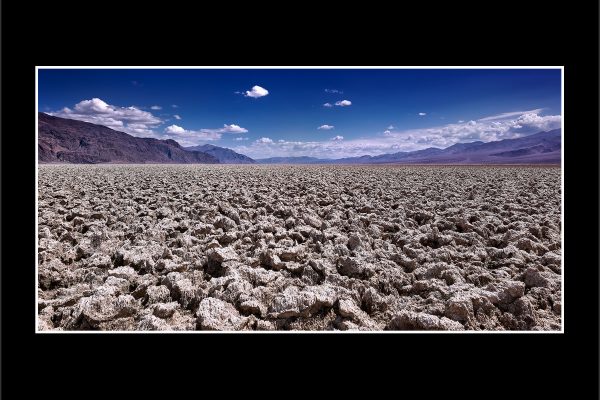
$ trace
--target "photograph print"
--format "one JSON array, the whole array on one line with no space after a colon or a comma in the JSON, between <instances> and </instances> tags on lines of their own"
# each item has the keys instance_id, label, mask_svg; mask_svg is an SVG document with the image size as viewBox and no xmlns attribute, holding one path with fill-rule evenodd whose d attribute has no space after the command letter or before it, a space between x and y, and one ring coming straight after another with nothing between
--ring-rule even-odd
<instances>
[{"instance_id":1,"label":"photograph print","mask_svg":"<svg viewBox=\"0 0 600 400\"><path fill-rule=\"evenodd\" d=\"M381 333L392 332L563 332L563 184L562 180L563 70L560 66L495 68L361 67L261 68L251 67L87 68L39 66L37 72L37 200L36 333L99 332Z\"/></svg>"}]
</instances>

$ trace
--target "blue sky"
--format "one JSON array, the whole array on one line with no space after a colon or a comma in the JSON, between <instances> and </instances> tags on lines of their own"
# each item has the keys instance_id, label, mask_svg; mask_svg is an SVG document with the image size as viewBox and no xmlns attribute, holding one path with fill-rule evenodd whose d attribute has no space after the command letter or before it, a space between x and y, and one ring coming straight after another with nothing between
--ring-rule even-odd
<instances>
[{"instance_id":1,"label":"blue sky","mask_svg":"<svg viewBox=\"0 0 600 400\"><path fill-rule=\"evenodd\" d=\"M278 156L310 156L331 158L389 153L435 147L443 148L461 142L498 140L517 137L560 127L561 117L561 70L487 69L480 70L408 69L326 69L277 70L237 69L106 70L40 69L39 74L39 110L53 115L97 123L141 137L172 138L184 146L207 143L230 148L255 158Z\"/></svg>"}]
</instances>

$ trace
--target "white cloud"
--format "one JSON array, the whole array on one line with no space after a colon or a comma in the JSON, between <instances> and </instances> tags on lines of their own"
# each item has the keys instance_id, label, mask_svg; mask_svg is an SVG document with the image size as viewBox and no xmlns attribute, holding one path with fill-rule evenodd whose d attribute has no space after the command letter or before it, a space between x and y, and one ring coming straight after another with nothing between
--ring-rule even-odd
<instances>
[{"instance_id":1,"label":"white cloud","mask_svg":"<svg viewBox=\"0 0 600 400\"><path fill-rule=\"evenodd\" d=\"M78 120L106 126L113 129L131 134L140 137L155 136L154 129L164 121L150 113L133 106L123 107L111 105L98 98L91 98L93 99L80 101L71 109L67 107L55 112L49 112L48 114L59 117Z\"/></svg>"},{"instance_id":2,"label":"white cloud","mask_svg":"<svg viewBox=\"0 0 600 400\"><path fill-rule=\"evenodd\" d=\"M171 107L174 108L178 108L179 106L175 104L172 104Z\"/></svg>"},{"instance_id":3,"label":"white cloud","mask_svg":"<svg viewBox=\"0 0 600 400\"><path fill-rule=\"evenodd\" d=\"M154 105L150 107L152 110L162 110L162 107L158 105Z\"/></svg>"},{"instance_id":4,"label":"white cloud","mask_svg":"<svg viewBox=\"0 0 600 400\"><path fill-rule=\"evenodd\" d=\"M521 115L516 121L514 128L522 129L528 131L533 134L532 129L540 129L544 131L560 128L561 126L561 120L562 120L560 115L550 116L540 116L536 113L526 113L528 114Z\"/></svg>"},{"instance_id":5,"label":"white cloud","mask_svg":"<svg viewBox=\"0 0 600 400\"><path fill-rule=\"evenodd\" d=\"M330 103L324 103L323 106L329 108L333 107L334 106Z\"/></svg>"},{"instance_id":6,"label":"white cloud","mask_svg":"<svg viewBox=\"0 0 600 400\"><path fill-rule=\"evenodd\" d=\"M324 91L328 93L334 93L343 94L343 91L335 89L325 89Z\"/></svg>"},{"instance_id":7,"label":"white cloud","mask_svg":"<svg viewBox=\"0 0 600 400\"><path fill-rule=\"evenodd\" d=\"M465 121L463 120L458 120L458 123L462 123Z\"/></svg>"},{"instance_id":8,"label":"white cloud","mask_svg":"<svg viewBox=\"0 0 600 400\"><path fill-rule=\"evenodd\" d=\"M537 109L536 109L524 111L516 111L503 113L496 115L483 118L482 118L477 121L487 121L494 120L505 119L526 114L538 114L544 110L541 108Z\"/></svg>"},{"instance_id":9,"label":"white cloud","mask_svg":"<svg viewBox=\"0 0 600 400\"><path fill-rule=\"evenodd\" d=\"M330 139L333 141L340 141L344 139L344 137L339 135L336 136Z\"/></svg>"},{"instance_id":10,"label":"white cloud","mask_svg":"<svg viewBox=\"0 0 600 400\"><path fill-rule=\"evenodd\" d=\"M175 125L171 125L166 128L165 129L165 133L172 134L184 134L187 132L192 132L186 130L182 127Z\"/></svg>"},{"instance_id":11,"label":"white cloud","mask_svg":"<svg viewBox=\"0 0 600 400\"><path fill-rule=\"evenodd\" d=\"M349 106L353 103L351 101L347 100L340 100L342 101L338 101L334 104L337 106L346 107L344 106Z\"/></svg>"},{"instance_id":12,"label":"white cloud","mask_svg":"<svg viewBox=\"0 0 600 400\"><path fill-rule=\"evenodd\" d=\"M394 129L396 128L392 125L389 125L387 128L389 130Z\"/></svg>"},{"instance_id":13,"label":"white cloud","mask_svg":"<svg viewBox=\"0 0 600 400\"><path fill-rule=\"evenodd\" d=\"M419 112L418 115L421 116L426 116L426 113L424 112Z\"/></svg>"},{"instance_id":14,"label":"white cloud","mask_svg":"<svg viewBox=\"0 0 600 400\"><path fill-rule=\"evenodd\" d=\"M176 125L167 126L164 131L165 135L162 136L163 139L174 139L183 146L193 146L208 141L212 141L219 140L222 135L221 133L207 130L200 130L196 131L184 129L183 127Z\"/></svg>"},{"instance_id":15,"label":"white cloud","mask_svg":"<svg viewBox=\"0 0 600 400\"><path fill-rule=\"evenodd\" d=\"M184 146L198 144L205 141L212 141L220 139L224 133L246 133L248 130L236 124L224 124L222 128L212 129L189 130L177 125L170 125L161 132L154 131L158 126L166 121L155 116L150 112L141 110L135 106L123 107L111 105L98 98L93 98L89 100L84 100L76 104L73 109L66 107L59 111L47 113L59 117L80 120L101 125L139 137L151 137L161 139L174 139ZM181 120L180 116L174 115L174 119Z\"/></svg>"},{"instance_id":16,"label":"white cloud","mask_svg":"<svg viewBox=\"0 0 600 400\"><path fill-rule=\"evenodd\" d=\"M234 124L229 125L225 124L224 127L219 130L219 132L226 133L246 133L249 131L248 130L238 125Z\"/></svg>"},{"instance_id":17,"label":"white cloud","mask_svg":"<svg viewBox=\"0 0 600 400\"><path fill-rule=\"evenodd\" d=\"M385 129L384 134L386 134L386 135L391 133L391 131L390 130L386 130Z\"/></svg>"},{"instance_id":18,"label":"white cloud","mask_svg":"<svg viewBox=\"0 0 600 400\"><path fill-rule=\"evenodd\" d=\"M317 128L317 129L322 130L329 130L334 129L334 126L325 124L326 125L322 125Z\"/></svg>"},{"instance_id":19,"label":"white cloud","mask_svg":"<svg viewBox=\"0 0 600 400\"><path fill-rule=\"evenodd\" d=\"M258 98L263 97L269 94L269 91L261 86L256 85L254 86L253 86L251 90L245 92L245 97L247 97Z\"/></svg>"},{"instance_id":20,"label":"white cloud","mask_svg":"<svg viewBox=\"0 0 600 400\"><path fill-rule=\"evenodd\" d=\"M244 141L250 139L247 137L237 137L233 140L238 141Z\"/></svg>"},{"instance_id":21,"label":"white cloud","mask_svg":"<svg viewBox=\"0 0 600 400\"><path fill-rule=\"evenodd\" d=\"M358 139L343 140L334 138L320 141L292 141L280 140L275 142L267 138L263 138L248 145L237 146L233 150L254 158L260 158L282 156L310 156L320 158L337 158L390 153L419 150L430 147L446 148L454 144L478 141L486 142L526 136L537 132L560 128L561 124L561 115L542 116L535 113L525 113L516 118L500 120L470 121L427 128L402 131L390 131L386 133Z\"/></svg>"}]
</instances>

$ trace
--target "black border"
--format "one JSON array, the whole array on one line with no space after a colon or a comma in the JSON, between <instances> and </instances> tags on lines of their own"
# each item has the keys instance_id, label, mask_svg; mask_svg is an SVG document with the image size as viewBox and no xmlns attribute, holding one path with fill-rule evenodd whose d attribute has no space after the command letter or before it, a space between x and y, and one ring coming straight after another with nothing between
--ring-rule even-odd
<instances>
[{"instance_id":1,"label":"black border","mask_svg":"<svg viewBox=\"0 0 600 400\"><path fill-rule=\"evenodd\" d=\"M22 397L38 394L79 397L88 393L138 397L144 390L188 388L202 395L201 384L228 390L239 388L259 395L275 382L291 385L299 392L317 382L338 390L365 385L370 389L406 395L414 390L429 398L437 391L443 394L480 397L492 393L519 397L529 394L551 397L571 388L570 373L576 371L578 392L598 392L598 197L598 4L562 4L558 6L539 1L498 3L485 10L478 5L424 4L419 8L401 4L399 9L336 4L334 9L297 4L262 9L258 4L227 5L220 11L201 4L196 11L174 3L159 5L96 4L86 10L76 2L37 4L2 3L2 280L2 394L17 390ZM35 335L33 273L36 258L34 209L35 65L171 65L565 65L565 273L565 334L531 335L260 335ZM124 380L130 389L118 389Z\"/></svg>"}]
</instances>

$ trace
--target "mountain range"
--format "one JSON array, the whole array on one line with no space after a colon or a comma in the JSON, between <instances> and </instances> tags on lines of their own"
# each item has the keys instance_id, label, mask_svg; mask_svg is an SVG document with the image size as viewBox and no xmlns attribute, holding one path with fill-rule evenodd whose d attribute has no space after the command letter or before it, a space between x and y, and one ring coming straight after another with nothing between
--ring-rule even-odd
<instances>
[{"instance_id":1,"label":"mountain range","mask_svg":"<svg viewBox=\"0 0 600 400\"><path fill-rule=\"evenodd\" d=\"M167 163L276 164L480 164L559 164L561 159L561 129L538 133L517 139L508 139L485 143L480 141L456 144L445 149L431 148L409 152L400 152L375 156L368 155L335 159L322 159L304 156L300 157L280 157L260 159L255 160L229 149L207 144L189 147L183 147L173 139L162 140L151 138L140 138L96 124L51 116L44 113L38 113L38 161L44 163Z\"/></svg>"},{"instance_id":2,"label":"mountain range","mask_svg":"<svg viewBox=\"0 0 600 400\"><path fill-rule=\"evenodd\" d=\"M334 159L321 159L310 157L280 157L260 159L255 160L260 164L385 164L389 163L406 164L560 164L561 158L561 128L556 130L541 132L520 138L503 140L485 143L480 141L468 143L459 143L444 149L435 148L433 147L411 152L400 152L375 156L366 155L358 157L354 157Z\"/></svg>"},{"instance_id":3,"label":"mountain range","mask_svg":"<svg viewBox=\"0 0 600 400\"><path fill-rule=\"evenodd\" d=\"M254 159L238 153L230 149L216 146L208 144L188 147L183 148L189 151L197 151L205 153L210 155L218 159L220 163L227 164L255 164L256 162Z\"/></svg>"}]
</instances>

